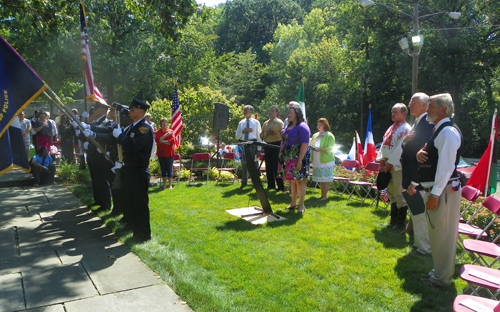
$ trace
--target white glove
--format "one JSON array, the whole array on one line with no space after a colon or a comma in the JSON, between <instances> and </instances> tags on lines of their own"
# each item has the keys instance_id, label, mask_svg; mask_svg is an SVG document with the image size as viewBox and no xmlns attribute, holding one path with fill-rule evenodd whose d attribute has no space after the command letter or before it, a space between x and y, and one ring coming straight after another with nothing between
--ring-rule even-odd
<instances>
[{"instance_id":1,"label":"white glove","mask_svg":"<svg viewBox=\"0 0 500 312\"><path fill-rule=\"evenodd\" d=\"M122 134L122 130L120 126L119 124L117 128L113 130L113 135L116 139L117 138Z\"/></svg>"},{"instance_id":2,"label":"white glove","mask_svg":"<svg viewBox=\"0 0 500 312\"><path fill-rule=\"evenodd\" d=\"M115 173L117 172L115 170L122 168L123 164L117 161L116 163L115 161L115 166L112 168L111 169L112 172Z\"/></svg>"},{"instance_id":3,"label":"white glove","mask_svg":"<svg viewBox=\"0 0 500 312\"><path fill-rule=\"evenodd\" d=\"M90 136L95 138L96 135L95 132L92 131L88 129L85 129L83 132L83 135L84 133L85 137L89 137Z\"/></svg>"},{"instance_id":4,"label":"white glove","mask_svg":"<svg viewBox=\"0 0 500 312\"><path fill-rule=\"evenodd\" d=\"M87 124L83 122L81 122L81 125L83 129L90 129L90 126Z\"/></svg>"},{"instance_id":5,"label":"white glove","mask_svg":"<svg viewBox=\"0 0 500 312\"><path fill-rule=\"evenodd\" d=\"M81 132L81 131L77 129L75 130L76 136L79 136Z\"/></svg>"},{"instance_id":6,"label":"white glove","mask_svg":"<svg viewBox=\"0 0 500 312\"><path fill-rule=\"evenodd\" d=\"M89 142L85 142L83 145L83 148L86 150L88 150L89 144Z\"/></svg>"},{"instance_id":7,"label":"white glove","mask_svg":"<svg viewBox=\"0 0 500 312\"><path fill-rule=\"evenodd\" d=\"M82 114L83 119L84 118L88 118L89 116L88 112L84 111Z\"/></svg>"},{"instance_id":8,"label":"white glove","mask_svg":"<svg viewBox=\"0 0 500 312\"><path fill-rule=\"evenodd\" d=\"M101 148L97 148L98 153L102 153L103 152L99 149Z\"/></svg>"},{"instance_id":9,"label":"white glove","mask_svg":"<svg viewBox=\"0 0 500 312\"><path fill-rule=\"evenodd\" d=\"M77 123L75 122L77 121L71 121L70 124L76 129L78 129L79 128Z\"/></svg>"}]
</instances>

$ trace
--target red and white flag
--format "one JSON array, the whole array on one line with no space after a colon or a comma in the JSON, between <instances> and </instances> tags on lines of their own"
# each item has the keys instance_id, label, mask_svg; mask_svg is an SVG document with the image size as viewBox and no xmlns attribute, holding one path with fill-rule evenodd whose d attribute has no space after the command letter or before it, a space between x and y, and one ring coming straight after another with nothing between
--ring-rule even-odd
<instances>
[{"instance_id":1,"label":"red and white flag","mask_svg":"<svg viewBox=\"0 0 500 312\"><path fill-rule=\"evenodd\" d=\"M377 156L375 145L373 137L372 127L371 116L371 106L370 104L368 114L368 118L366 134L364 146L364 163L367 164L376 160L376 156Z\"/></svg>"},{"instance_id":2,"label":"red and white flag","mask_svg":"<svg viewBox=\"0 0 500 312\"><path fill-rule=\"evenodd\" d=\"M85 85L84 87L86 100L93 102L99 102L105 104L107 104L104 98L101 93L96 86L94 81L91 61L91 57L88 36L86 20L86 16L84 6L82 2L80 2L80 12L81 32L82 54L82 59L84 60L85 74Z\"/></svg>"},{"instance_id":3,"label":"red and white flag","mask_svg":"<svg viewBox=\"0 0 500 312\"><path fill-rule=\"evenodd\" d=\"M497 117L497 112L496 109L492 119L492 125L489 143L487 148L470 177L466 184L480 190L485 197L492 193L496 192L497 184L497 142L498 138Z\"/></svg>"},{"instance_id":4,"label":"red and white flag","mask_svg":"<svg viewBox=\"0 0 500 312\"><path fill-rule=\"evenodd\" d=\"M176 139L176 148L180 147L181 141L181 136L180 134L183 127L182 118L180 108L180 103L178 97L177 91L177 87L175 84L174 89L172 105L172 116L171 127L173 131L173 134Z\"/></svg>"},{"instance_id":5,"label":"red and white flag","mask_svg":"<svg viewBox=\"0 0 500 312\"><path fill-rule=\"evenodd\" d=\"M361 168L365 166L365 164L363 154L363 150L359 135L357 131L356 132L356 160L358 160L359 164L359 168Z\"/></svg>"}]
</instances>

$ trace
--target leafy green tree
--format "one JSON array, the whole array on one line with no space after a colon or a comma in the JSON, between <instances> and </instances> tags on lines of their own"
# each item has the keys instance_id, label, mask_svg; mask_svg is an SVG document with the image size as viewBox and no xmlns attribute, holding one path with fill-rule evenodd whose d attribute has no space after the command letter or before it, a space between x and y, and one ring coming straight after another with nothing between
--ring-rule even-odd
<instances>
[{"instance_id":1,"label":"leafy green tree","mask_svg":"<svg viewBox=\"0 0 500 312\"><path fill-rule=\"evenodd\" d=\"M225 62L222 63L220 67L222 69L218 78L218 84L222 92L229 97L235 97L235 101L239 104L248 104L258 108L260 103L260 99L264 97L264 85L261 80L263 73L263 65L257 61L257 56L249 50L245 52L237 54L231 53L225 56Z\"/></svg>"},{"instance_id":2,"label":"leafy green tree","mask_svg":"<svg viewBox=\"0 0 500 312\"><path fill-rule=\"evenodd\" d=\"M249 50L258 55L258 61L264 64L268 63L269 58L262 49L264 45L272 41L275 29L281 24L290 24L294 18L301 20L303 12L299 5L292 0L234 0L226 3L219 11L216 26L216 33L219 37L215 49L219 56L231 52L241 53Z\"/></svg>"}]
</instances>

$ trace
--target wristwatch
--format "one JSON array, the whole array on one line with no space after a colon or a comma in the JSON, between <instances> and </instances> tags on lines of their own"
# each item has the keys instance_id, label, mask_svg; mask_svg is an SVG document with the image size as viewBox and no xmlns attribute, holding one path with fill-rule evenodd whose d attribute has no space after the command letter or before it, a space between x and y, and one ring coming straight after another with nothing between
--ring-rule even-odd
<instances>
[{"instance_id":1,"label":"wristwatch","mask_svg":"<svg viewBox=\"0 0 500 312\"><path fill-rule=\"evenodd\" d=\"M433 194L429 195L434 198L439 198L439 196Z\"/></svg>"}]
</instances>

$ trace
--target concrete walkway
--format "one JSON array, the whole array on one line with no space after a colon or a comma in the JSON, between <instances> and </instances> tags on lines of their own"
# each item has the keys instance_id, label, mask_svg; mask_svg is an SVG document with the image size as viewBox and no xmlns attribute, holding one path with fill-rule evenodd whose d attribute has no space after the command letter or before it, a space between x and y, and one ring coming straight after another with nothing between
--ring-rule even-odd
<instances>
[{"instance_id":1,"label":"concrete walkway","mask_svg":"<svg viewBox=\"0 0 500 312\"><path fill-rule=\"evenodd\" d=\"M113 311L192 311L189 307L152 271L133 253L115 237L113 233L63 186L57 185L34 187L31 175L18 170L14 170L0 177L0 311L72 312Z\"/></svg>"}]
</instances>

